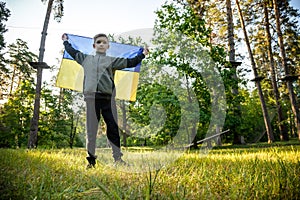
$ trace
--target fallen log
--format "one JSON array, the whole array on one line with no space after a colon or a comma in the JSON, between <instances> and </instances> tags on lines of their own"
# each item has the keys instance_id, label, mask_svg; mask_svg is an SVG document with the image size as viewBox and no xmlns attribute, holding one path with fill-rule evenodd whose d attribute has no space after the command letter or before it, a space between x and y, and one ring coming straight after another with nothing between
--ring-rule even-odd
<instances>
[{"instance_id":1,"label":"fallen log","mask_svg":"<svg viewBox=\"0 0 300 200\"><path fill-rule=\"evenodd\" d=\"M222 135L229 132L231 130L227 129L229 130L226 130L222 132L212 135L201 140L196 142L197 146L199 144L201 144L214 138ZM189 147L194 146L194 143L190 144L184 147L187 148L191 148Z\"/></svg>"}]
</instances>

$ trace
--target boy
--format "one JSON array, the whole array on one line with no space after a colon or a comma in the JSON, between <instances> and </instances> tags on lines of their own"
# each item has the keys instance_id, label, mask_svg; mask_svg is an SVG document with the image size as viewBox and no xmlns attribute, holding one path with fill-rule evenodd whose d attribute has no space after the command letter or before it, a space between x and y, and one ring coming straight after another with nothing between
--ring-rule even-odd
<instances>
[{"instance_id":1,"label":"boy","mask_svg":"<svg viewBox=\"0 0 300 200\"><path fill-rule=\"evenodd\" d=\"M126 68L135 66L142 61L149 52L147 48L144 48L143 53L133 58L119 58L106 56L106 52L109 47L109 42L108 37L104 34L101 33L94 36L94 40L93 47L96 51L96 55L91 55L85 54L73 48L69 42L67 34L63 34L62 38L65 49L73 59L81 65L84 69L84 95L86 103L86 117L87 139L86 145L88 153L88 168L95 167L97 155L95 155L96 143L96 138L100 116L101 114L106 124L107 130L107 137L112 147L112 152L115 163L115 165L122 164L126 164L121 158L123 154L121 153L120 146L120 141L119 130L117 122L117 114L115 101L114 97L115 97L113 76L114 70Z\"/></svg>"}]
</instances>

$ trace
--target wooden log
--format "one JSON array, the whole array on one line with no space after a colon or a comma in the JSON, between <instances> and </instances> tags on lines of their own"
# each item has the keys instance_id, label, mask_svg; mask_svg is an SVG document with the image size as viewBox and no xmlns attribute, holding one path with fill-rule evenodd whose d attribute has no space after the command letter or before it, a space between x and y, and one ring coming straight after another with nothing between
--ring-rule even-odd
<instances>
[{"instance_id":1,"label":"wooden log","mask_svg":"<svg viewBox=\"0 0 300 200\"><path fill-rule=\"evenodd\" d=\"M196 142L197 145L205 142L221 135L226 133L230 131L229 129L224 131L213 135L205 138L201 140ZM187 146L184 147L187 148L188 148L194 145L195 144L190 144Z\"/></svg>"}]
</instances>

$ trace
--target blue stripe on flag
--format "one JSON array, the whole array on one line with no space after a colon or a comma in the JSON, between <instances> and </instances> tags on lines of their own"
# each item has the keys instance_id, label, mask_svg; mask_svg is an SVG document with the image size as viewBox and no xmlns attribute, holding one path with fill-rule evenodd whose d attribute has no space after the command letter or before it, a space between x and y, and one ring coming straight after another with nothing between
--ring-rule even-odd
<instances>
[{"instance_id":1,"label":"blue stripe on flag","mask_svg":"<svg viewBox=\"0 0 300 200\"><path fill-rule=\"evenodd\" d=\"M114 42L110 42L110 47L107 51L106 53L108 56L117 57L128 58L132 58L136 56L137 55L142 54L143 50L143 48L141 47L125 44L118 43ZM93 47L93 38L92 38L81 36L71 34L67 34L69 39L68 40L73 47L86 54L93 54L95 51ZM134 68L128 68L122 69L125 71L130 71L139 72L140 70L141 63L140 63ZM73 60L73 58L65 51L64 50L63 58Z\"/></svg>"}]
</instances>

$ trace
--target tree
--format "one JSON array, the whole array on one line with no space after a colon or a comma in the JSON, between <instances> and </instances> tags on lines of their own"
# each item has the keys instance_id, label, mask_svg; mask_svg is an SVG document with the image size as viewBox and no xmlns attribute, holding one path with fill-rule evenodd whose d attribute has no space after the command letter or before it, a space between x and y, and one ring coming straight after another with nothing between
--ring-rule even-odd
<instances>
[{"instance_id":1,"label":"tree","mask_svg":"<svg viewBox=\"0 0 300 200\"><path fill-rule=\"evenodd\" d=\"M2 127L1 132L1 137L3 141L0 146L5 147L19 147L23 146L26 139L26 131L29 131L29 120L30 114L32 109L31 108L33 97L31 92L33 91L32 86L33 83L32 70L28 63L37 59L37 57L34 53L30 52L28 48L27 43L21 40L22 39L17 39L16 43L8 45L8 52L7 65L5 65L7 70L5 78L3 80L6 84L2 85L2 90L9 94L7 103L4 104L1 110L0 123Z\"/></svg>"},{"instance_id":2,"label":"tree","mask_svg":"<svg viewBox=\"0 0 300 200\"><path fill-rule=\"evenodd\" d=\"M37 139L38 125L39 117L40 101L42 77L42 67L37 67L37 79L36 90L34 106L33 117L31 121L30 130L28 141L28 147L29 149L38 147L37 146ZM54 0L49 0L44 23L41 40L40 47L38 62L41 63L43 62L44 53L45 49L45 43L47 32L49 21L53 3ZM57 0L55 1L56 5L54 7L57 11L55 14L55 19L60 20L63 15L63 0ZM45 2L47 0L41 0Z\"/></svg>"},{"instance_id":3,"label":"tree","mask_svg":"<svg viewBox=\"0 0 300 200\"><path fill-rule=\"evenodd\" d=\"M285 141L289 140L286 124L285 126L285 120L286 120L282 112L282 107L280 99L280 94L278 89L276 73L275 67L275 63L273 55L272 44L272 39L270 29L269 16L268 5L266 1L263 4L264 10L265 26L266 36L267 50L268 54L271 77L272 86L274 94L276 105L277 111L278 123L280 134L280 138Z\"/></svg>"},{"instance_id":4,"label":"tree","mask_svg":"<svg viewBox=\"0 0 300 200\"><path fill-rule=\"evenodd\" d=\"M238 0L236 0L236 3L238 10L240 18L241 26L243 30L246 43L253 71L254 75L254 80L256 84L258 91L261 103L265 124L268 137L268 142L270 143L274 142L274 137L267 109L265 101L262 90L260 80L261 82L261 77L258 76L258 74L255 61L253 56L252 51L249 40L242 12L241 11L240 5Z\"/></svg>"},{"instance_id":5,"label":"tree","mask_svg":"<svg viewBox=\"0 0 300 200\"><path fill-rule=\"evenodd\" d=\"M264 91L266 102L269 107L276 107L278 115L280 115L278 111L279 106L276 95L276 86L278 91L280 99L282 114L282 116L277 119L273 120L274 132L275 136L279 135L282 139L285 132L287 137L287 131L285 131L281 132L281 130L287 128L288 122L287 117L290 103L285 101L288 96L286 87L282 78L285 74L280 62L280 49L277 43L278 39L276 31L276 22L272 1L255 1L251 0L251 1L242 2L244 17L246 23L249 31L249 39L253 49L254 58L257 64L258 73L265 78L261 84ZM299 14L297 14L296 10L289 6L289 1L280 1L279 4L280 14L280 20L282 23L282 27L284 42L287 54L287 61L291 74L296 74L300 49L296 39L299 38L299 32L296 19L299 19ZM266 19L268 19L270 38L268 38ZM274 72L272 72L270 60L273 59ZM271 50L272 54L271 59L269 54L270 50L269 45L271 45ZM290 126L289 129L293 130L294 128L293 122ZM297 83L293 85L297 88ZM266 18L266 10L268 15Z\"/></svg>"},{"instance_id":6,"label":"tree","mask_svg":"<svg viewBox=\"0 0 300 200\"><path fill-rule=\"evenodd\" d=\"M231 0L226 0L227 20L227 35L228 39L229 59L230 63L231 61L232 73L233 84L232 87L232 92L236 100L237 98L238 100L239 92L238 90L239 88L238 84L239 82L237 75L237 68L240 63L236 62L235 57L235 48L234 33L233 12L231 6ZM233 101L235 102L232 107L234 118L235 116L235 122L230 128L234 135L233 142L233 144L240 144L242 143L240 135L241 111L240 102L238 101Z\"/></svg>"},{"instance_id":7,"label":"tree","mask_svg":"<svg viewBox=\"0 0 300 200\"><path fill-rule=\"evenodd\" d=\"M6 147L6 148L26 146L28 131L29 131L30 117L32 109L32 105L34 97L33 94L34 94L33 81L31 80L25 80L20 83L20 87L15 91L4 105L0 112L0 123L3 127L0 131L0 147Z\"/></svg>"},{"instance_id":8,"label":"tree","mask_svg":"<svg viewBox=\"0 0 300 200\"><path fill-rule=\"evenodd\" d=\"M239 41L235 32L239 31L235 29L234 22L234 12L232 8L230 0L222 1L190 0L186 0L192 9L195 13L197 17L205 20L205 25L207 29L211 30L209 37L210 43L216 45L225 49L228 49L227 53L228 61L226 70L223 70L224 76L223 76L226 89L227 103L228 108L227 113L226 121L224 127L227 127L233 135L233 143L237 144L241 144L241 136L242 134L240 130L241 120L241 110L240 105L243 99L239 93L239 84L243 84L246 82L242 80L245 70L240 67L241 62L237 62L235 57L240 56L238 51L235 51L236 45Z\"/></svg>"},{"instance_id":9,"label":"tree","mask_svg":"<svg viewBox=\"0 0 300 200\"><path fill-rule=\"evenodd\" d=\"M211 30L205 26L205 20L194 11L191 6L180 1L180 3L172 3L163 5L161 10L157 11L158 18L155 29L155 43L157 46L154 57L158 60L161 65L165 66L174 67L184 78L186 74L189 78L193 93L195 93L200 110L197 118L198 124L198 136L203 137L206 133L213 134L222 126L224 122L222 117L212 123L208 123L214 117L216 113L222 113L223 101L221 91L217 91L218 89L222 90L224 86L218 78L228 76L228 71L224 66L228 64L225 60L225 52L223 48L217 45L213 45L210 41L210 36ZM196 141L200 138L194 137L193 139L194 146L197 146ZM219 104L219 108L214 107L215 103ZM215 73L222 75L216 78ZM213 80L216 85L212 84ZM217 111L213 109L219 109Z\"/></svg>"},{"instance_id":10,"label":"tree","mask_svg":"<svg viewBox=\"0 0 300 200\"><path fill-rule=\"evenodd\" d=\"M4 39L4 34L7 30L5 26L4 22L7 21L10 15L10 10L5 7L6 4L4 2L0 2L0 99L4 98L3 97L3 94L4 88L2 87L8 84L4 81L7 77L8 70L6 67L6 62L2 52L1 52L5 47L6 45Z\"/></svg>"},{"instance_id":11,"label":"tree","mask_svg":"<svg viewBox=\"0 0 300 200\"><path fill-rule=\"evenodd\" d=\"M7 102L1 105L0 116L0 147L25 147L28 143L28 135L32 114L34 98L34 85L33 70L28 64L37 60L37 56L28 50L27 42L17 39L16 43L10 44L6 55L8 64L5 66L8 70L6 83L10 83L2 87L6 90L12 88ZM82 118L82 109L79 105L75 105L77 96L76 94L68 90L64 90L58 94L56 92L53 88L49 88L49 85L55 85L51 83L48 85L43 82L40 99L41 101L40 117L39 122L39 137L38 144L44 147L55 147L57 148L71 146L83 146L83 142L79 138L79 133L84 133L83 129L84 125L81 124Z\"/></svg>"},{"instance_id":12,"label":"tree","mask_svg":"<svg viewBox=\"0 0 300 200\"><path fill-rule=\"evenodd\" d=\"M2 51L5 47L4 35L3 35L7 30L4 23L2 22L7 21L11 14L10 15L10 10L5 7L6 5L6 3L4 2L0 2L0 51ZM1 59L2 61L2 56Z\"/></svg>"},{"instance_id":13,"label":"tree","mask_svg":"<svg viewBox=\"0 0 300 200\"><path fill-rule=\"evenodd\" d=\"M82 129L82 124L81 124L83 116L81 113L83 113L82 101L80 100L82 96L75 94L77 93L67 89L61 89L59 93L56 91L50 88L44 83L41 93L41 104L39 126L39 133L38 144L39 146L55 148L63 148L68 147L72 148L75 146L83 146L82 142L78 141L79 132L84 132Z\"/></svg>"},{"instance_id":14,"label":"tree","mask_svg":"<svg viewBox=\"0 0 300 200\"><path fill-rule=\"evenodd\" d=\"M297 129L298 137L300 141L300 113L299 108L297 103L297 99L294 92L292 81L292 75L289 68L287 61L286 53L283 39L282 30L281 32L280 12L278 6L278 2L277 0L273 0L273 4L275 13L276 23L276 29L278 37L278 41L280 49L281 60L281 64L283 68L285 73L285 77L291 103L292 110L294 115L295 122Z\"/></svg>"},{"instance_id":15,"label":"tree","mask_svg":"<svg viewBox=\"0 0 300 200\"><path fill-rule=\"evenodd\" d=\"M163 85L156 83L152 84L144 84L140 85L137 96L137 101L131 104L130 109L130 115L135 123L141 125L138 131L135 135L135 137L144 138L150 138L154 144L159 145L166 145L176 134L178 130L180 123L180 111L179 102L177 98L172 91Z\"/></svg>"},{"instance_id":16,"label":"tree","mask_svg":"<svg viewBox=\"0 0 300 200\"><path fill-rule=\"evenodd\" d=\"M251 92L245 89L240 89L240 93L243 97L244 101L242 105L241 106L242 113L243 113L241 121L242 121L241 126L241 131L244 133L245 139L248 143L254 143L259 141L264 133L265 133L265 125L263 120L260 119L263 119L262 109L256 109L262 106L258 95L257 89L256 89L252 91Z\"/></svg>"},{"instance_id":17,"label":"tree","mask_svg":"<svg viewBox=\"0 0 300 200\"><path fill-rule=\"evenodd\" d=\"M8 61L10 66L9 77L10 81L9 82L10 88L8 88L7 87L9 96L13 94L15 90L19 88L21 82L27 80L33 81L33 79L32 75L34 71L30 65L29 66L29 62L33 62L37 60L37 56L34 53L30 52L26 42L20 39L16 39L16 43L8 45L9 50L8 51L9 58Z\"/></svg>"}]
</instances>

